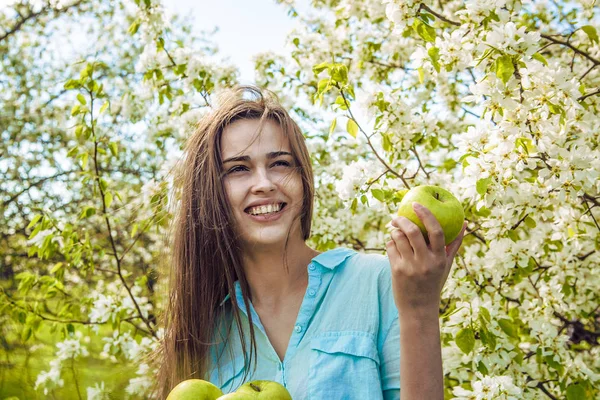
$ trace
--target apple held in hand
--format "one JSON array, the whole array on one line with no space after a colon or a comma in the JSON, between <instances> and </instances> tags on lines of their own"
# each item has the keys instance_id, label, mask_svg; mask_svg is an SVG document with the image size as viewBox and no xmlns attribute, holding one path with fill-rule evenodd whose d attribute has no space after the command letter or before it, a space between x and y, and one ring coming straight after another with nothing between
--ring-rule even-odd
<instances>
[{"instance_id":1,"label":"apple held in hand","mask_svg":"<svg viewBox=\"0 0 600 400\"><path fill-rule=\"evenodd\" d=\"M223 392L215 385L207 381L199 379L190 379L181 382L171 390L166 400L215 400L224 394Z\"/></svg>"},{"instance_id":2,"label":"apple held in hand","mask_svg":"<svg viewBox=\"0 0 600 400\"><path fill-rule=\"evenodd\" d=\"M397 215L405 217L417 225L420 229L428 244L429 241L426 229L422 222L413 210L413 203L415 202L424 206L435 216L443 229L446 245L452 242L459 234L462 229L464 220L464 211L462 205L454 195L448 191L439 187L430 185L424 185L415 187L406 192L402 198Z\"/></svg>"},{"instance_id":3,"label":"apple held in hand","mask_svg":"<svg viewBox=\"0 0 600 400\"><path fill-rule=\"evenodd\" d=\"M292 400L291 395L285 387L277 382L266 380L256 380L247 383L239 387L235 393L246 397L233 397L230 399L237 399L241 400L245 399L268 400Z\"/></svg>"}]
</instances>

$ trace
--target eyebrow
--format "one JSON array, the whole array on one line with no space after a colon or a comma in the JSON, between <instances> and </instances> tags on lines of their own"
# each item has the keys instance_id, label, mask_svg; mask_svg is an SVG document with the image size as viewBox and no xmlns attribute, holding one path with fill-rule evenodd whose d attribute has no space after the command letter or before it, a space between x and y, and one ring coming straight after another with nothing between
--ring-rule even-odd
<instances>
[{"instance_id":1,"label":"eyebrow","mask_svg":"<svg viewBox=\"0 0 600 400\"><path fill-rule=\"evenodd\" d=\"M292 156L292 154L288 152L284 151L279 151L275 152L271 152L267 153L267 159L271 159L286 155ZM252 159L248 156L239 156L237 157L232 157L227 159L223 161L223 164L230 162L239 161L243 161L248 162Z\"/></svg>"}]
</instances>

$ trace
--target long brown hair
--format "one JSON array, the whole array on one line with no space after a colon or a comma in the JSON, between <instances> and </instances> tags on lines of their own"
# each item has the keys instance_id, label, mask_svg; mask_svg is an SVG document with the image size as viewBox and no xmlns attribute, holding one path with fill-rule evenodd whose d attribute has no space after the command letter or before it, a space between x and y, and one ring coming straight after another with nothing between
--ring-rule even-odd
<instances>
[{"instance_id":1,"label":"long brown hair","mask_svg":"<svg viewBox=\"0 0 600 400\"><path fill-rule=\"evenodd\" d=\"M164 335L157 350L150 358L158 362L158 374L152 394L164 399L172 388L183 380L195 378L208 380L211 368L215 367L210 364L211 346L219 344L225 348L233 323L226 315L233 315L241 340L245 366L249 366L253 358L256 369L256 341L251 315L249 319L251 347L248 353L239 308L236 301L234 282L238 279L247 311L251 296L243 268L241 249L235 227L235 221L222 181L221 137L225 127L237 120L259 120L261 128L267 119L278 123L289 142L297 169L301 176L304 194L302 209L299 215L303 240L307 240L310 235L313 208L314 184L310 157L302 132L272 92L253 86L244 85L233 88L220 97L217 106L201 119L186 144L175 182L180 196L171 226L171 255L169 265L169 297L161 319L164 325ZM228 293L232 299L222 307L218 306ZM226 334L222 334L221 325L228 328ZM250 369L245 368L244 381ZM218 331L220 341L214 341Z\"/></svg>"}]
</instances>

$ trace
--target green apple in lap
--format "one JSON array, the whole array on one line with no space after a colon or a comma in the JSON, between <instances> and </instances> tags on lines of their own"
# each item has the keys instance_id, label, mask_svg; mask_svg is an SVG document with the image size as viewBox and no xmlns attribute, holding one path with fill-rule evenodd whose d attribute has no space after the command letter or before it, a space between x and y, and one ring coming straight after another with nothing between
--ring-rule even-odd
<instances>
[{"instance_id":1,"label":"green apple in lap","mask_svg":"<svg viewBox=\"0 0 600 400\"><path fill-rule=\"evenodd\" d=\"M285 387L277 382L266 380L254 380L256 381L249 382L239 387L236 392L239 393L251 396L250 398L260 400L292 400L291 395Z\"/></svg>"},{"instance_id":2,"label":"green apple in lap","mask_svg":"<svg viewBox=\"0 0 600 400\"><path fill-rule=\"evenodd\" d=\"M254 394L247 394L235 392L231 392L233 393L226 394L218 398L217 400L251 400L256 399L256 395Z\"/></svg>"},{"instance_id":3,"label":"green apple in lap","mask_svg":"<svg viewBox=\"0 0 600 400\"><path fill-rule=\"evenodd\" d=\"M190 379L181 382L171 390L166 400L215 400L224 394L218 387L207 381L199 379Z\"/></svg>"}]
</instances>

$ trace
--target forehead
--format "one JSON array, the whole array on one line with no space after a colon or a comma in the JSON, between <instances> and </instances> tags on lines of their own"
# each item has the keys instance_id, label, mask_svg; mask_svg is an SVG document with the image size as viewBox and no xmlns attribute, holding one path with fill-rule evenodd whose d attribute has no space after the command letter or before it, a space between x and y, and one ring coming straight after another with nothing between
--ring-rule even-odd
<instances>
[{"instance_id":1,"label":"forehead","mask_svg":"<svg viewBox=\"0 0 600 400\"><path fill-rule=\"evenodd\" d=\"M255 156L274 151L290 151L289 140L285 136L282 129L277 122L270 120L265 121L260 131L260 122L257 118L252 120L238 120L227 126L223 131L221 139L221 151L222 159L242 154L257 155Z\"/></svg>"}]
</instances>

